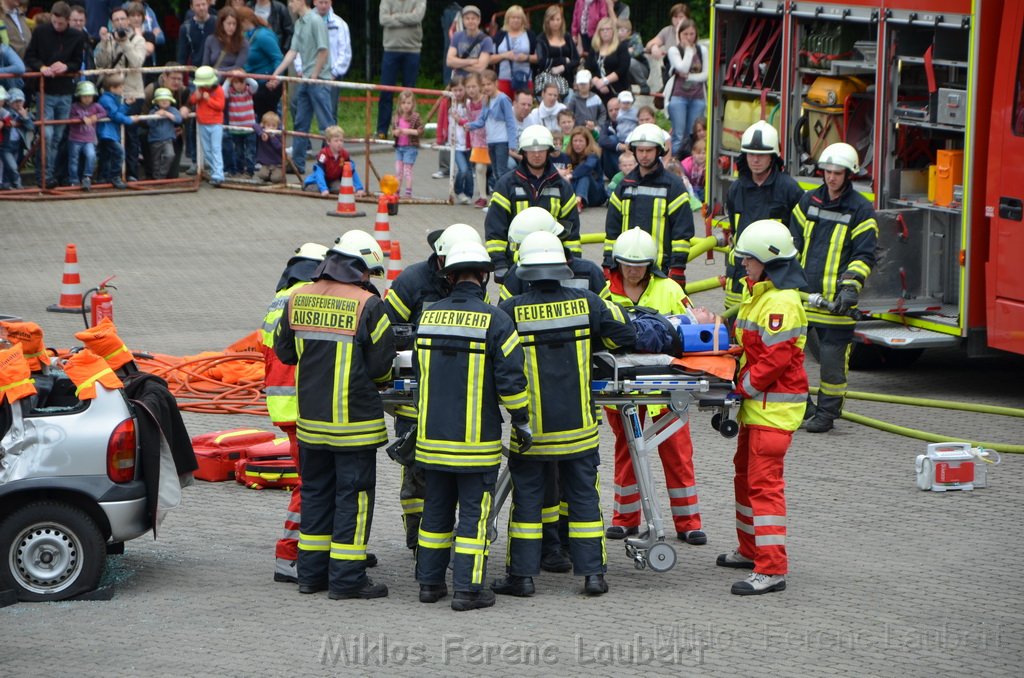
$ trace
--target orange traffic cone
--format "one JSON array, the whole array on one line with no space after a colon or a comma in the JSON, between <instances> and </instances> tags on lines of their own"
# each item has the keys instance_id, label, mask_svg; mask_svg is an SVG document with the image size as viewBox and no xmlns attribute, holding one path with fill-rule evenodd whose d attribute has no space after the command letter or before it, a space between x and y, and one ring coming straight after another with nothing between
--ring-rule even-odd
<instances>
[{"instance_id":1,"label":"orange traffic cone","mask_svg":"<svg viewBox=\"0 0 1024 678\"><path fill-rule=\"evenodd\" d=\"M378 204L374 229L374 235L385 256L390 256L391 252L391 241L389 225L388 208L388 201L387 197L382 195L378 200Z\"/></svg>"},{"instance_id":2,"label":"orange traffic cone","mask_svg":"<svg viewBox=\"0 0 1024 678\"><path fill-rule=\"evenodd\" d=\"M403 265L401 259L401 251L399 241L395 240L391 242L389 267L387 273L387 278L389 287L403 270Z\"/></svg>"},{"instance_id":3,"label":"orange traffic cone","mask_svg":"<svg viewBox=\"0 0 1024 678\"><path fill-rule=\"evenodd\" d=\"M75 313L83 312L83 297L80 279L76 245L67 243L66 249L60 295L58 303L47 307L47 311L52 312ZM87 305L84 310L89 311Z\"/></svg>"},{"instance_id":4,"label":"orange traffic cone","mask_svg":"<svg viewBox=\"0 0 1024 678\"><path fill-rule=\"evenodd\" d=\"M343 172L338 197L336 211L327 213L328 216L349 218L365 216L365 212L356 210L354 186L352 176L352 169L349 162L345 162L343 166Z\"/></svg>"}]
</instances>

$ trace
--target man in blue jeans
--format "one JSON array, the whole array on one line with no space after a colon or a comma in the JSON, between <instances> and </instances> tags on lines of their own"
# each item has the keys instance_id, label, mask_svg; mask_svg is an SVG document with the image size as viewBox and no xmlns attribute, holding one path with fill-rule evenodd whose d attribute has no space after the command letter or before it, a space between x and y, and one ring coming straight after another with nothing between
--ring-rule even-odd
<instances>
[{"instance_id":1,"label":"man in blue jeans","mask_svg":"<svg viewBox=\"0 0 1024 678\"><path fill-rule=\"evenodd\" d=\"M400 73L403 87L414 87L419 69L422 46L422 24L426 7L426 0L381 0L379 11L379 20L383 30L382 46L384 51L381 67L380 85L396 85ZM393 97L392 92L381 92L378 103L377 134L379 138L385 138L390 125L393 109L392 103Z\"/></svg>"},{"instance_id":2,"label":"man in blue jeans","mask_svg":"<svg viewBox=\"0 0 1024 678\"><path fill-rule=\"evenodd\" d=\"M290 48L272 74L273 78L268 84L268 88L276 88L281 83L275 78L288 69L299 55L304 68L299 76L305 79L331 79L328 34L326 25L320 16L311 11L305 0L289 0L289 9L297 18ZM290 97L294 112L293 131L308 133L315 114L321 132L337 122L331 116L331 100L333 89L327 86L310 83L303 83L290 88ZM292 160L301 177L305 173L306 153L310 142L305 136L295 136L292 143Z\"/></svg>"},{"instance_id":3,"label":"man in blue jeans","mask_svg":"<svg viewBox=\"0 0 1024 678\"><path fill-rule=\"evenodd\" d=\"M66 74L78 67L86 44L85 32L70 27L69 21L71 12L70 6L62 0L58 0L51 8L51 23L37 25L26 50L24 61L29 71L40 71L43 75L44 103L41 120L64 120L69 117L75 83L72 77ZM45 129L46 175L39 183L47 188L56 188L59 165L57 161L59 145L67 129L64 125L46 125Z\"/></svg>"}]
</instances>

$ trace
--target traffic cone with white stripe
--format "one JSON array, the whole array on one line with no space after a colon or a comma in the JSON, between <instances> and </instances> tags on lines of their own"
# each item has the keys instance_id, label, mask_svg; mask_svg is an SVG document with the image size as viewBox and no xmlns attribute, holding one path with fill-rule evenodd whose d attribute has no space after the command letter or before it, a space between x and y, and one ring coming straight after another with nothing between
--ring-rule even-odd
<instances>
[{"instance_id":1,"label":"traffic cone with white stripe","mask_svg":"<svg viewBox=\"0 0 1024 678\"><path fill-rule=\"evenodd\" d=\"M60 295L58 303L47 307L48 312L79 313L83 312L83 300L76 245L67 243L65 256ZM90 310L86 306L85 311Z\"/></svg>"},{"instance_id":2,"label":"traffic cone with white stripe","mask_svg":"<svg viewBox=\"0 0 1024 678\"><path fill-rule=\"evenodd\" d=\"M389 267L387 273L387 281L389 287L402 271L403 267L401 259L401 250L399 241L396 240L391 242Z\"/></svg>"},{"instance_id":3,"label":"traffic cone with white stripe","mask_svg":"<svg viewBox=\"0 0 1024 678\"><path fill-rule=\"evenodd\" d=\"M390 256L392 243L390 235L388 209L388 197L381 195L378 202L374 231L375 238L382 250L385 256Z\"/></svg>"},{"instance_id":4,"label":"traffic cone with white stripe","mask_svg":"<svg viewBox=\"0 0 1024 678\"><path fill-rule=\"evenodd\" d=\"M353 182L351 165L348 161L343 164L343 170L336 209L334 212L328 212L327 216L348 218L365 216L365 212L356 210L354 185Z\"/></svg>"}]
</instances>

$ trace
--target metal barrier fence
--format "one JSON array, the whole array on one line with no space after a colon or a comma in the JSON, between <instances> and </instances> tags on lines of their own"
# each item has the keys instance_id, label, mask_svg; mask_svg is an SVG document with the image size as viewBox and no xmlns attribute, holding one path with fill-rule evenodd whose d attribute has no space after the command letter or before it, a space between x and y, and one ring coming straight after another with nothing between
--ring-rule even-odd
<instances>
[{"instance_id":1,"label":"metal barrier fence","mask_svg":"<svg viewBox=\"0 0 1024 678\"><path fill-rule=\"evenodd\" d=\"M8 78L36 79L38 83L35 127L32 144L19 167L19 172L31 158L41 185L0 192L0 200L30 200L148 194L166 192L197 191L201 182L203 165L202 144L195 140L196 158L196 175L173 179L140 179L128 183L128 191L105 191L112 184L93 184L93 192L87 192L76 186L46 187L47 166L55 159L47 158L46 127L81 123L78 119L49 120L45 118L46 78L39 71L18 75L0 74L0 85ZM341 105L363 104L365 112L364 136L346 136L346 144L362 144L364 154L364 181L370 196L376 191L370 190L369 178L375 178L378 190L382 176L372 160L372 149L376 146L393 146L394 141L375 138L373 132L375 122L372 116L372 105L376 98L374 94L386 91L396 93L409 89L416 94L437 98L428 120L438 108L441 97L452 96L447 91L281 76L274 78L270 76L245 73L245 77L260 81L276 80L283 86L280 102L283 130L264 130L288 137L301 137L324 140L324 135L297 131L288 128L288 123L292 122L289 102L289 88L297 84L326 86L336 90L357 90L362 95L342 97ZM222 186L226 188L264 192L289 192L321 199L319 193L302 192L302 175L297 183L288 183L288 172L283 172L282 183L269 184L256 180L226 178ZM94 69L68 75L75 78L108 75L114 73L164 73L174 71L193 73L196 67L179 66L115 69ZM450 172L447 200L403 198L403 202L432 204L453 202L455 172ZM451 166L455 167L454 146L421 141L420 149L434 149L450 153ZM281 167L295 169L286 144L282 142ZM137 120L149 120L158 117L142 114ZM122 162L121 179L126 179L124 162ZM240 129L224 124L225 130ZM360 200L375 201L371 196ZM194 120L195 114L190 111L189 118ZM124 144L124 131L122 127L122 148Z\"/></svg>"}]
</instances>

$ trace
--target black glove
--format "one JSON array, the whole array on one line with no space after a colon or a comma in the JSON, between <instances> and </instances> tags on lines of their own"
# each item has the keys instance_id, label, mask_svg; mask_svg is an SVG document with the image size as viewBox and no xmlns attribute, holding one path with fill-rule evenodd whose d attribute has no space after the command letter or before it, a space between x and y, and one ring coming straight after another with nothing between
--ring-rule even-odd
<instances>
[{"instance_id":1,"label":"black glove","mask_svg":"<svg viewBox=\"0 0 1024 678\"><path fill-rule=\"evenodd\" d=\"M416 426L408 430L401 436L392 443L386 447L386 451L391 459L404 466L411 466L415 458Z\"/></svg>"},{"instance_id":2,"label":"black glove","mask_svg":"<svg viewBox=\"0 0 1024 678\"><path fill-rule=\"evenodd\" d=\"M532 447L532 431L529 425L525 424L513 424L512 434L518 446L518 453L524 453Z\"/></svg>"},{"instance_id":3,"label":"black glove","mask_svg":"<svg viewBox=\"0 0 1024 678\"><path fill-rule=\"evenodd\" d=\"M508 271L508 267L503 265L495 268L493 275L494 279L497 284L503 284L503 283Z\"/></svg>"},{"instance_id":4,"label":"black glove","mask_svg":"<svg viewBox=\"0 0 1024 678\"><path fill-rule=\"evenodd\" d=\"M857 285L851 282L845 282L840 285L839 291L836 293L835 301L837 305L836 309L836 313L840 315L846 315L852 310L857 307L859 294Z\"/></svg>"}]
</instances>

